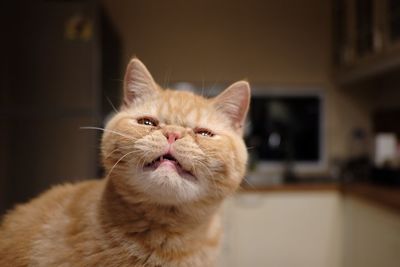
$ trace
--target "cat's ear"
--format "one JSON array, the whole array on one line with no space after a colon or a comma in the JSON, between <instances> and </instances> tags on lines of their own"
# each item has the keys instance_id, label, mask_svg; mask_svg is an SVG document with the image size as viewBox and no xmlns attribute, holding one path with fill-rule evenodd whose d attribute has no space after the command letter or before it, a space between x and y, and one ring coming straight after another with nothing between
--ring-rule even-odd
<instances>
[{"instance_id":1,"label":"cat's ear","mask_svg":"<svg viewBox=\"0 0 400 267\"><path fill-rule=\"evenodd\" d=\"M123 107L129 107L133 103L140 101L142 101L148 97L158 93L158 86L144 64L137 58L133 58L129 63L127 67L124 79L123 98Z\"/></svg>"},{"instance_id":2,"label":"cat's ear","mask_svg":"<svg viewBox=\"0 0 400 267\"><path fill-rule=\"evenodd\" d=\"M244 123L246 118L249 107L250 101L250 86L248 82L244 81L240 81L233 84L226 89L214 99L214 105L217 109L219 111L226 115L230 121L232 126L238 133L242 134L243 130Z\"/></svg>"}]
</instances>

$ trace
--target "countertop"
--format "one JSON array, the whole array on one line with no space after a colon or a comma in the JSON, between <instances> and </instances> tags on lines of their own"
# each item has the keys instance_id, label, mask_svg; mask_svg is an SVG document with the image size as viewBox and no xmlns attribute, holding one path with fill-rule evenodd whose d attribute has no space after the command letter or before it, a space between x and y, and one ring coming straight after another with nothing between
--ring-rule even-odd
<instances>
[{"instance_id":1,"label":"countertop","mask_svg":"<svg viewBox=\"0 0 400 267\"><path fill-rule=\"evenodd\" d=\"M341 192L345 195L347 195L365 200L396 211L400 213L400 187L392 187L388 186L378 185L367 183L354 183L350 184L341 186Z\"/></svg>"},{"instance_id":2,"label":"countertop","mask_svg":"<svg viewBox=\"0 0 400 267\"><path fill-rule=\"evenodd\" d=\"M238 193L262 193L285 192L301 192L336 191L346 196L355 197L369 202L395 211L400 213L400 187L393 187L373 184L371 183L352 183L344 184L332 182L296 182L298 183L293 183L263 186L258 186L256 187L248 185L242 185Z\"/></svg>"}]
</instances>

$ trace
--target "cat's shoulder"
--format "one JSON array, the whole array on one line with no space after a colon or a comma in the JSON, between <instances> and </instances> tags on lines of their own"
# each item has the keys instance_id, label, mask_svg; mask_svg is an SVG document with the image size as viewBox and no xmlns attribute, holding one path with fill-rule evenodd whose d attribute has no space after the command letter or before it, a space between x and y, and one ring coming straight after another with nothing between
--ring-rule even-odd
<instances>
[{"instance_id":1,"label":"cat's shoulder","mask_svg":"<svg viewBox=\"0 0 400 267\"><path fill-rule=\"evenodd\" d=\"M53 187L27 203L18 205L4 216L0 226L0 266L27 266L31 264L32 250L35 247L41 247L44 243L42 236L50 236L55 240L59 240L61 236L56 233L62 233L65 228L65 224L69 221L69 214L76 204L87 205L93 201L101 195L103 184L103 180L88 181L58 185ZM55 246L52 242L47 242L52 246Z\"/></svg>"},{"instance_id":2,"label":"cat's shoulder","mask_svg":"<svg viewBox=\"0 0 400 267\"><path fill-rule=\"evenodd\" d=\"M8 212L6 214L1 222L0 229L11 225L20 224L24 224L28 221L46 215L44 214L54 213L57 209L61 209L69 203L73 199L80 195L98 195L103 187L103 180L89 180L85 181L72 183L67 183L54 186L28 202L23 204L19 204L14 208Z\"/></svg>"}]
</instances>

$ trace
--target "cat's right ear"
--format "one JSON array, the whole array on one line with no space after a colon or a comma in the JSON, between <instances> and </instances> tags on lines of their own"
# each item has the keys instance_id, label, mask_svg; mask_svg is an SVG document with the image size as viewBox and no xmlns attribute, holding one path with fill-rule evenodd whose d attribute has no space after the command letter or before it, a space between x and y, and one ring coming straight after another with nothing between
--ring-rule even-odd
<instances>
[{"instance_id":1,"label":"cat's right ear","mask_svg":"<svg viewBox=\"0 0 400 267\"><path fill-rule=\"evenodd\" d=\"M244 81L238 81L230 86L226 89L214 99L214 105L218 111L219 111L227 117L231 123L232 127L240 134L243 134L244 124L248 112L250 101L251 95L250 90L250 86L248 82Z\"/></svg>"},{"instance_id":2,"label":"cat's right ear","mask_svg":"<svg viewBox=\"0 0 400 267\"><path fill-rule=\"evenodd\" d=\"M122 106L126 108L130 106L135 103L140 102L144 100L149 96L153 96L158 93L158 86L144 64L137 58L133 58L129 63L127 67L124 79L123 97L123 101Z\"/></svg>"}]
</instances>

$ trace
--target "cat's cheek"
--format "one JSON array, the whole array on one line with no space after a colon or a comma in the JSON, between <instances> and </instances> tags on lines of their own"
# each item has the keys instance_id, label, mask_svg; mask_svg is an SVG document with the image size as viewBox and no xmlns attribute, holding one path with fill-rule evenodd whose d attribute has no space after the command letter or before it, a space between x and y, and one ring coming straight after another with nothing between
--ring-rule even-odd
<instances>
[{"instance_id":1,"label":"cat's cheek","mask_svg":"<svg viewBox=\"0 0 400 267\"><path fill-rule=\"evenodd\" d=\"M209 136L202 136L196 133L194 141L200 145L206 146L209 145L214 145L214 146L219 144L223 138L223 137L219 135Z\"/></svg>"}]
</instances>

